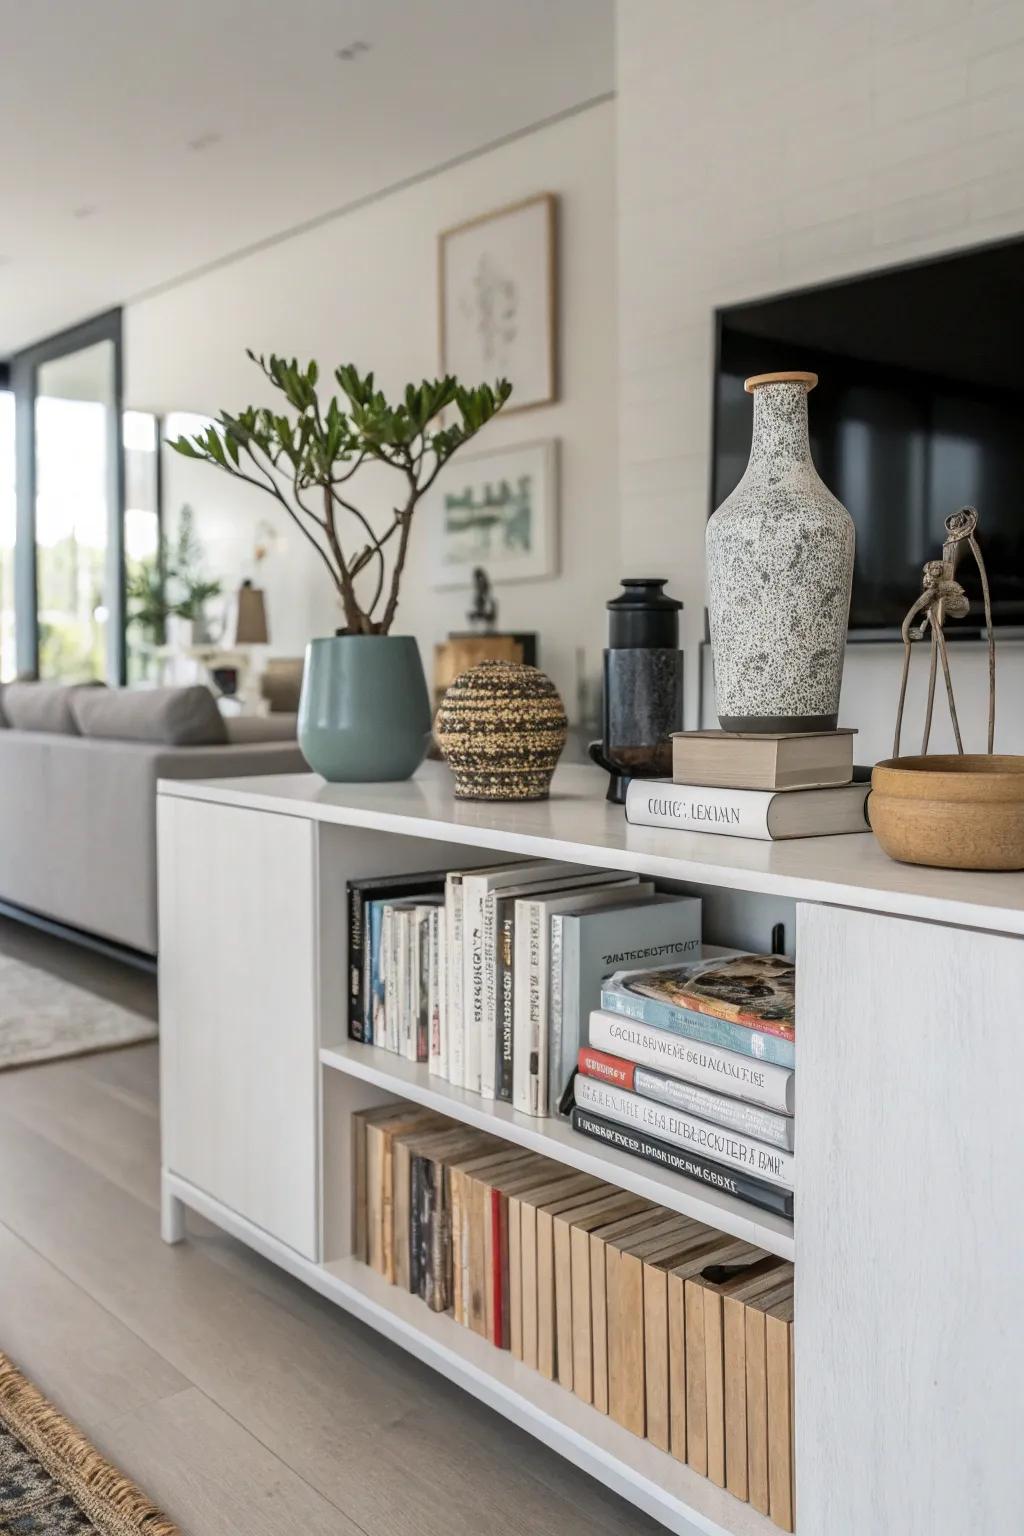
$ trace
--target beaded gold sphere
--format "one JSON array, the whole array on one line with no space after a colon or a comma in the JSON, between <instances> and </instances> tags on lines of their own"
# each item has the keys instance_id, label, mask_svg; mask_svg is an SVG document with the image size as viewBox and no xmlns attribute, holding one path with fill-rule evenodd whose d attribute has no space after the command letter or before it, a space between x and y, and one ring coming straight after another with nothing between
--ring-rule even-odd
<instances>
[{"instance_id":1,"label":"beaded gold sphere","mask_svg":"<svg viewBox=\"0 0 1024 1536\"><path fill-rule=\"evenodd\" d=\"M563 702L551 681L540 669L521 663L491 660L478 663L458 676L446 692L435 721L435 740L454 773L456 798L505 801L542 799L548 797L552 775L567 738L567 719Z\"/></svg>"}]
</instances>

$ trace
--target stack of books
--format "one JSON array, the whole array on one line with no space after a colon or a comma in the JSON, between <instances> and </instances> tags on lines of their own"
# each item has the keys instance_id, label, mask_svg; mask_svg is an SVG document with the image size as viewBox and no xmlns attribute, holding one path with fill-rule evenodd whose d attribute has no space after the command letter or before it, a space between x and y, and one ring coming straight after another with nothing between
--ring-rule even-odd
<instances>
[{"instance_id":1,"label":"stack of books","mask_svg":"<svg viewBox=\"0 0 1024 1536\"><path fill-rule=\"evenodd\" d=\"M792 1382L793 1266L760 1249L603 1181L406 1102L355 1114L355 1253L379 1275L476 1334L770 1517L782 1529L793 1530Z\"/></svg>"},{"instance_id":2,"label":"stack of books","mask_svg":"<svg viewBox=\"0 0 1024 1536\"><path fill-rule=\"evenodd\" d=\"M602 987L600 1008L589 1014L589 1042L579 1049L578 1072L565 1101L577 1131L784 1216L792 1217L794 1180L795 1038L795 966L783 956L732 953L677 966L616 974Z\"/></svg>"},{"instance_id":3,"label":"stack of books","mask_svg":"<svg viewBox=\"0 0 1024 1536\"><path fill-rule=\"evenodd\" d=\"M673 780L633 780L628 786L625 809L627 820L633 824L770 840L870 831L865 812L870 782L856 782L852 756L853 730L842 729L830 732L753 734L712 730L677 733L673 738Z\"/></svg>"},{"instance_id":4,"label":"stack of books","mask_svg":"<svg viewBox=\"0 0 1024 1536\"><path fill-rule=\"evenodd\" d=\"M652 882L635 875L531 859L471 870L440 871L354 880L348 886L350 981L348 1033L352 1039L385 1049L423 1065L444 1080L538 1117L553 1113L574 1065L589 1013L598 1004L602 982L617 967L686 960L700 955L701 903L697 898L657 894Z\"/></svg>"}]
</instances>

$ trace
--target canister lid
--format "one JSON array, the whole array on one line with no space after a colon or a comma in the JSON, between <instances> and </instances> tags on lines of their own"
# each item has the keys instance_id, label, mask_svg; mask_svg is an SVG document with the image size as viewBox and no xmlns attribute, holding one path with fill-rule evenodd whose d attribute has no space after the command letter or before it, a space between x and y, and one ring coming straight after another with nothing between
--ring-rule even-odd
<instances>
[{"instance_id":1,"label":"canister lid","mask_svg":"<svg viewBox=\"0 0 1024 1536\"><path fill-rule=\"evenodd\" d=\"M667 595L664 591L668 578L623 578L622 583L623 591L606 604L609 614L609 644L611 648L678 647L678 613L684 607L682 602Z\"/></svg>"}]
</instances>

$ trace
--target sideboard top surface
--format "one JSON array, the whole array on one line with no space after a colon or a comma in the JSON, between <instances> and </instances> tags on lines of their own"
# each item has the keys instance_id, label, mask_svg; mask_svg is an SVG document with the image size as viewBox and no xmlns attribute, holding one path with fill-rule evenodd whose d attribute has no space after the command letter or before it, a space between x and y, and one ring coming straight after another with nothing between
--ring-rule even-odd
<instances>
[{"instance_id":1,"label":"sideboard top surface","mask_svg":"<svg viewBox=\"0 0 1024 1536\"><path fill-rule=\"evenodd\" d=\"M628 870L666 879L851 907L1012 934L1024 934L1024 874L937 870L899 864L887 858L870 833L775 842L629 826L622 811L603 799L607 778L599 769L571 764L557 769L550 800L526 803L457 802L453 797L449 771L442 764L426 763L411 780L394 783L329 785L313 773L188 781L160 780L159 794L483 848L520 856L540 856Z\"/></svg>"}]
</instances>

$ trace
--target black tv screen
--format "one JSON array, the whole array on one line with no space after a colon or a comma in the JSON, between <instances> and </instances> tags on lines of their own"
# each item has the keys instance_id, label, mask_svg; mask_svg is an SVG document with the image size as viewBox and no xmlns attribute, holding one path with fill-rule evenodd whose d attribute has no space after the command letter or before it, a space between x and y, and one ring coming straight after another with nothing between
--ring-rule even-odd
<instances>
[{"instance_id":1,"label":"black tv screen","mask_svg":"<svg viewBox=\"0 0 1024 1536\"><path fill-rule=\"evenodd\" d=\"M742 384L749 375L791 368L814 371L820 382L809 398L811 448L818 473L848 509L856 524L856 559L849 628L865 637L895 632L920 588L922 565L941 556L945 517L967 503L977 507L996 625L1024 624L1024 243L1019 240L718 311L711 511L735 488L747 465L753 409ZM976 635L983 624L981 592L968 554L959 572L972 603L969 617L948 623L948 636Z\"/></svg>"}]
</instances>

